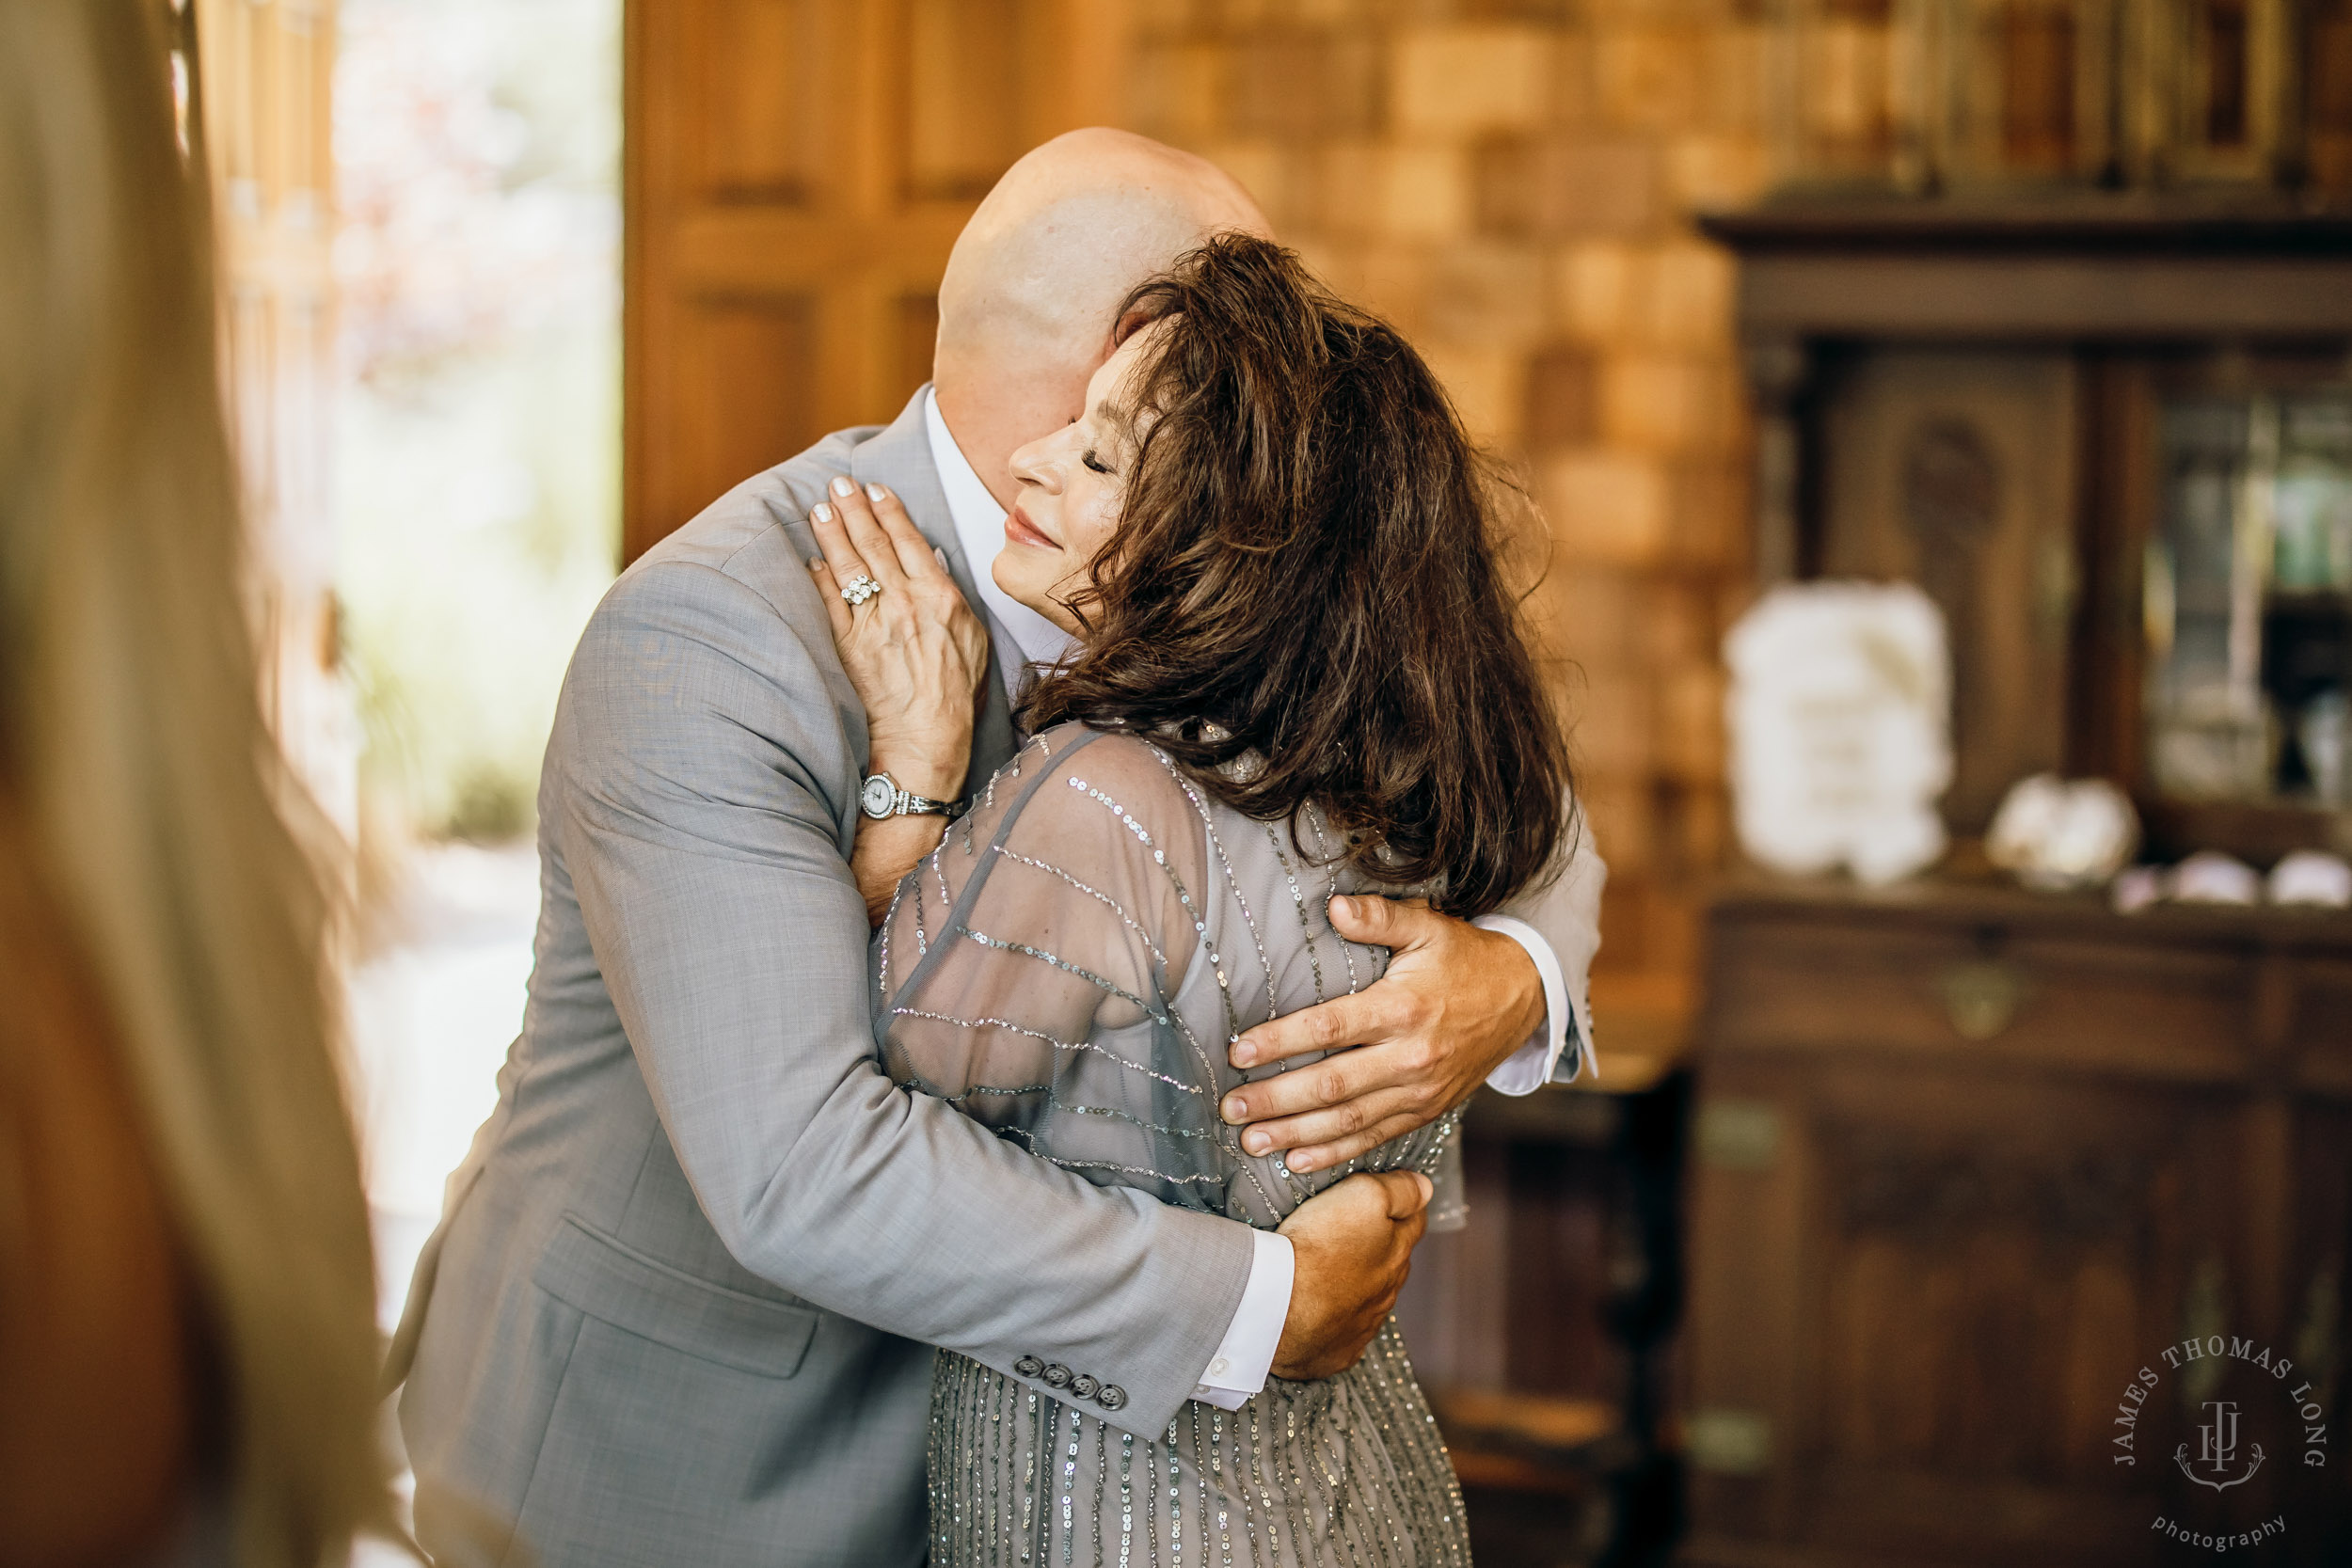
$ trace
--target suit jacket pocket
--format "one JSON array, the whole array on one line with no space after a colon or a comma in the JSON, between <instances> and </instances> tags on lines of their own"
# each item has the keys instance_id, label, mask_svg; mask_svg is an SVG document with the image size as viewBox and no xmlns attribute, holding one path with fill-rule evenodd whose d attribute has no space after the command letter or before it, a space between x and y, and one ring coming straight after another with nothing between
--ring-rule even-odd
<instances>
[{"instance_id":1,"label":"suit jacket pocket","mask_svg":"<svg viewBox=\"0 0 2352 1568\"><path fill-rule=\"evenodd\" d=\"M797 1373L816 1331L818 1315L815 1310L766 1300L691 1276L640 1253L566 1214L533 1272L534 1282L548 1294L596 1320L695 1358L760 1377L786 1378Z\"/></svg>"}]
</instances>

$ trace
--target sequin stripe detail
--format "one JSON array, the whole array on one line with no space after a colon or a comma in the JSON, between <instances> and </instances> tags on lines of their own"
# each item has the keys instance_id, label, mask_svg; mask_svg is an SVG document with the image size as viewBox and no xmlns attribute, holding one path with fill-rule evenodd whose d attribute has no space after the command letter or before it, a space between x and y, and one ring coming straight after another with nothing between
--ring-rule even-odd
<instances>
[{"instance_id":1,"label":"sequin stripe detail","mask_svg":"<svg viewBox=\"0 0 2352 1568\"><path fill-rule=\"evenodd\" d=\"M953 1560L956 1537L950 1515L942 1499L943 1486L960 1466L961 1455L950 1439L947 1429L954 1420L955 1394L946 1386L941 1368L935 1365L931 1391L930 1418L927 1431L926 1462L929 1552L931 1561L943 1563Z\"/></svg>"},{"instance_id":2,"label":"sequin stripe detail","mask_svg":"<svg viewBox=\"0 0 2352 1568\"><path fill-rule=\"evenodd\" d=\"M1428 1402L1413 1375L1400 1333L1391 1318L1368 1352L1363 1363L1368 1378L1391 1408L1402 1446L1412 1513L1435 1526L1427 1530L1435 1562L1467 1564L1466 1518L1457 1482Z\"/></svg>"},{"instance_id":3,"label":"sequin stripe detail","mask_svg":"<svg viewBox=\"0 0 2352 1568\"><path fill-rule=\"evenodd\" d=\"M1047 951L1022 942L993 938L984 932L958 925L953 931L983 946L1041 960L1088 981L1104 991L1136 1006L1154 1022L1165 1024L1168 1018L1164 1003L1149 1001L1118 986L1106 978Z\"/></svg>"},{"instance_id":4,"label":"sequin stripe detail","mask_svg":"<svg viewBox=\"0 0 2352 1568\"><path fill-rule=\"evenodd\" d=\"M1172 1137L1215 1142L1219 1134L1212 1131L1182 1128L1156 1123L1114 1107L1098 1106L1063 1100L1050 1083L1009 1086L975 1085L958 1094L950 1094L925 1080L919 1073L911 1073L901 1081L930 1097L961 1108L975 1096L1011 1098L1043 1094L1048 1107L1073 1117L1095 1117L1120 1121L1143 1131ZM1030 1141L1041 1135L1018 1127L995 1129L1001 1135L1019 1136Z\"/></svg>"},{"instance_id":5,"label":"sequin stripe detail","mask_svg":"<svg viewBox=\"0 0 2352 1568\"><path fill-rule=\"evenodd\" d=\"M972 911L988 881L995 861L993 855L982 855L975 865L961 894L956 896L942 924L945 928L959 928L968 924ZM1001 848L1019 820L1025 803L1054 774L1045 768L1027 781L1007 808L989 842L991 851ZM898 995L920 994L945 954L952 950L950 943L932 943L898 988ZM1084 731L1057 755L1064 760L1100 738L1100 732ZM873 1027L878 1046L885 1038L889 1016L878 1009ZM944 867L941 872L943 898L946 893Z\"/></svg>"},{"instance_id":6,"label":"sequin stripe detail","mask_svg":"<svg viewBox=\"0 0 2352 1568\"><path fill-rule=\"evenodd\" d=\"M1196 1504L1197 1549L1202 1565L1209 1563L1213 1539L1210 1528L1209 1485L1209 1452L1205 1445L1200 1418L1201 1405L1196 1402L1189 1406L1191 1420L1189 1433Z\"/></svg>"},{"instance_id":7,"label":"sequin stripe detail","mask_svg":"<svg viewBox=\"0 0 2352 1568\"><path fill-rule=\"evenodd\" d=\"M1155 843L1149 831L1111 797L1073 774L1068 780L1069 784L1114 814L1138 841L1152 852L1153 861L1167 878L1181 905L1193 921L1196 934L1206 945L1210 941L1205 915L1175 867L1167 858L1166 851ZM1211 947L1209 955L1212 964L1219 969L1222 983L1222 961ZM1153 754L1166 763L1166 757L1153 749Z\"/></svg>"},{"instance_id":8,"label":"sequin stripe detail","mask_svg":"<svg viewBox=\"0 0 2352 1568\"><path fill-rule=\"evenodd\" d=\"M968 1020L930 1010L903 1006L891 1008L889 1015L945 1023L959 1029L994 1028L1030 1037L1058 1050L1095 1053L1121 1066L1191 1094L1205 1096L1207 1092L1197 1085L1156 1070L1120 1055L1091 1040L1063 1041L1044 1032L994 1017Z\"/></svg>"},{"instance_id":9,"label":"sequin stripe detail","mask_svg":"<svg viewBox=\"0 0 2352 1568\"><path fill-rule=\"evenodd\" d=\"M1009 1489L1002 1486L1006 1448L1005 1423L1010 1381L990 1370L992 1390L990 1426L988 1559L993 1565L1005 1562L1012 1543L1012 1497Z\"/></svg>"},{"instance_id":10,"label":"sequin stripe detail","mask_svg":"<svg viewBox=\"0 0 2352 1568\"><path fill-rule=\"evenodd\" d=\"M1269 1018L1279 1011L1275 990L1275 971L1266 955L1259 928L1217 831L1207 804L1190 781L1168 755L1154 748L1153 752L1193 806L1206 831L1207 840L1224 871L1228 888L1256 949L1266 989Z\"/></svg>"},{"instance_id":11,"label":"sequin stripe detail","mask_svg":"<svg viewBox=\"0 0 2352 1568\"><path fill-rule=\"evenodd\" d=\"M1067 1412L1067 1449L1062 1451L1057 1428L1055 1442L1057 1475L1061 1560L1066 1568L1072 1561L1076 1532L1073 1516L1073 1496L1081 1445L1081 1418L1075 1410Z\"/></svg>"},{"instance_id":12,"label":"sequin stripe detail","mask_svg":"<svg viewBox=\"0 0 2352 1568\"><path fill-rule=\"evenodd\" d=\"M1305 941L1304 946L1310 961L1315 1004L1319 1005L1328 999L1315 936L1308 915L1305 896L1299 881L1298 871L1281 842L1281 835L1272 823L1263 825L1270 847L1284 877Z\"/></svg>"},{"instance_id":13,"label":"sequin stripe detail","mask_svg":"<svg viewBox=\"0 0 2352 1568\"><path fill-rule=\"evenodd\" d=\"M1135 1435L1122 1431L1121 1444L1120 1496L1120 1522L1119 1555L1119 1568L1130 1568L1133 1549L1133 1535L1135 1519L1133 1472ZM1152 1556L1156 1560L1156 1551Z\"/></svg>"},{"instance_id":14,"label":"sequin stripe detail","mask_svg":"<svg viewBox=\"0 0 2352 1568\"><path fill-rule=\"evenodd\" d=\"M1218 951L1203 912L1161 847L1154 843L1149 831L1111 797L1073 774L1068 784L1115 814L1142 845L1152 849L1153 857L1187 914L1191 916L1219 990L1228 1044L1239 1036L1238 1021L1224 957ZM1263 964L1265 956L1230 863L1208 817L1205 805L1163 752L1150 748L1165 768L1168 768L1201 820L1204 832L1227 876L1227 889L1239 907ZM1239 1148L1240 1128L1225 1126L1220 1117L1215 1124L1217 1143L1263 1198L1271 1216L1279 1217L1284 1211ZM1216 1084L1217 1068L1191 1028L1165 1003L1154 1021L1172 1029L1190 1049L1206 1085Z\"/></svg>"},{"instance_id":15,"label":"sequin stripe detail","mask_svg":"<svg viewBox=\"0 0 2352 1568\"><path fill-rule=\"evenodd\" d=\"M952 1381L959 1407L945 1426L944 1440L949 1445L951 1460L946 1471L950 1481L946 1491L947 1518L943 1527L935 1519L935 1533L951 1534L953 1540L972 1540L976 1522L972 1510L973 1496L981 1478L974 1466L951 1461L975 1449L973 1442L979 1382L974 1363L961 1359L951 1369L943 1365L934 1370L934 1388ZM934 1551L945 1560L945 1541L934 1544Z\"/></svg>"},{"instance_id":16,"label":"sequin stripe detail","mask_svg":"<svg viewBox=\"0 0 2352 1568\"><path fill-rule=\"evenodd\" d=\"M1299 1434L1295 1402L1284 1400L1279 1411L1268 1411L1269 1421L1279 1415L1281 1429L1275 1451L1282 1462L1277 1468L1276 1484L1283 1502L1294 1549L1299 1563L1320 1568L1324 1560L1320 1546L1321 1535L1311 1517L1311 1502L1298 1462Z\"/></svg>"},{"instance_id":17,"label":"sequin stripe detail","mask_svg":"<svg viewBox=\"0 0 2352 1568\"><path fill-rule=\"evenodd\" d=\"M1164 972L1167 966L1167 958L1164 951L1138 921L1115 900L1067 872L1045 862L1006 848L997 852L1000 859L1027 866L1057 879L1075 890L1095 899L1112 911L1142 942Z\"/></svg>"},{"instance_id":18,"label":"sequin stripe detail","mask_svg":"<svg viewBox=\"0 0 2352 1568\"><path fill-rule=\"evenodd\" d=\"M1228 1168L1242 1173L1266 1208L1269 1227L1282 1217L1285 1209L1264 1184L1258 1172L1257 1163L1247 1157L1239 1146L1240 1127L1225 1124L1220 1117L1214 1124L1215 1144L1226 1160ZM1170 1018L1173 1030L1192 1053L1205 1081L1214 1085L1216 1074L1205 1047L1184 1021L1171 1010ZM1232 1013L1230 992L1226 992L1224 977L1220 971L1218 981L1230 1024Z\"/></svg>"},{"instance_id":19,"label":"sequin stripe detail","mask_svg":"<svg viewBox=\"0 0 2352 1568\"><path fill-rule=\"evenodd\" d=\"M1021 1562L1031 1563L1038 1560L1038 1389L1028 1389L1028 1437L1021 1446L1021 1525L1014 1538L1021 1548Z\"/></svg>"},{"instance_id":20,"label":"sequin stripe detail","mask_svg":"<svg viewBox=\"0 0 2352 1568\"><path fill-rule=\"evenodd\" d=\"M1238 1415L1247 1415L1248 1455L1247 1475L1239 1478L1243 1494L1245 1524L1253 1568L1263 1563L1259 1549L1259 1530L1263 1527L1268 1557L1279 1563L1279 1549L1272 1506L1272 1491L1266 1486L1265 1461L1260 1430L1261 1401L1252 1399L1236 1417L1236 1439L1240 1438Z\"/></svg>"},{"instance_id":21,"label":"sequin stripe detail","mask_svg":"<svg viewBox=\"0 0 2352 1568\"><path fill-rule=\"evenodd\" d=\"M975 1085L960 1094L948 1094L914 1073L903 1082L930 1097L960 1107L977 1095L1010 1098L1044 1094L1048 1106L1068 1116L1095 1117L1123 1122L1139 1130L1176 1138L1215 1141L1216 1134L1210 1131L1182 1128L1156 1123L1115 1107L1098 1106L1063 1100L1050 1083L1009 1086ZM1020 1129L1002 1129L1009 1135L1026 1131Z\"/></svg>"},{"instance_id":22,"label":"sequin stripe detail","mask_svg":"<svg viewBox=\"0 0 2352 1568\"><path fill-rule=\"evenodd\" d=\"M919 900L920 878L910 878L901 880L893 890L891 898L879 930L879 961L874 965L875 1005L878 1011L886 1005L892 972L890 955L892 935L898 912L910 886L916 887ZM918 954L920 949L921 934L918 922L917 930Z\"/></svg>"}]
</instances>

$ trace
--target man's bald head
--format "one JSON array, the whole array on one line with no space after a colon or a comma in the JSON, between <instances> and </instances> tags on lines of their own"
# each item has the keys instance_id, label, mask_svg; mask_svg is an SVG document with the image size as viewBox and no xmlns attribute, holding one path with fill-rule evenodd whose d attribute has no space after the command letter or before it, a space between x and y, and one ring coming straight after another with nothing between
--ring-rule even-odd
<instances>
[{"instance_id":1,"label":"man's bald head","mask_svg":"<svg viewBox=\"0 0 2352 1568\"><path fill-rule=\"evenodd\" d=\"M1015 488L1008 465L1013 450L1069 422L1079 410L1088 378L1111 352L1115 309L1133 288L1213 235L1236 230L1271 237L1266 219L1238 182L1207 161L1129 133L1099 128L1067 133L1023 156L985 198L956 242L941 288L934 374L941 412L969 461L1000 501L1009 504Z\"/></svg>"}]
</instances>

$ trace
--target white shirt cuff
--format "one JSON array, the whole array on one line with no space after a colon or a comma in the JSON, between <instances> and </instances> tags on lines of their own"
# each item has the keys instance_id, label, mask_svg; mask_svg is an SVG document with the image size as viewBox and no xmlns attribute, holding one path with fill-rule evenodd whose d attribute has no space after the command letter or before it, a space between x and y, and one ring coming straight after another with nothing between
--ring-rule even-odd
<instances>
[{"instance_id":1,"label":"white shirt cuff","mask_svg":"<svg viewBox=\"0 0 2352 1568\"><path fill-rule=\"evenodd\" d=\"M1487 1085L1507 1096L1528 1095L1549 1080L1565 1048L1571 1020L1563 973L1549 943L1531 925L1507 915L1487 914L1471 922L1478 927L1510 937L1523 947L1537 970L1545 996L1546 1017L1543 1025L1521 1048L1497 1067L1486 1078Z\"/></svg>"},{"instance_id":2,"label":"white shirt cuff","mask_svg":"<svg viewBox=\"0 0 2352 1568\"><path fill-rule=\"evenodd\" d=\"M1295 1279L1295 1253L1289 1239L1272 1231L1253 1231L1255 1247L1249 1277L1225 1336L1204 1370L1192 1397L1228 1410L1237 1410L1263 1387L1286 1321Z\"/></svg>"}]
</instances>

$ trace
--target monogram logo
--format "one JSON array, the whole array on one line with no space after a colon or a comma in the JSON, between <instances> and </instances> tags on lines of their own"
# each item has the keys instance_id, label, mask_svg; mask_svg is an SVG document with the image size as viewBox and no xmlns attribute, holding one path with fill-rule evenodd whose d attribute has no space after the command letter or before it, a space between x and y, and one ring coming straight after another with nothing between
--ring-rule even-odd
<instances>
[{"instance_id":1,"label":"monogram logo","mask_svg":"<svg viewBox=\"0 0 2352 1568\"><path fill-rule=\"evenodd\" d=\"M2209 1418L2199 1426L2201 1450L2193 1465L2188 1456L2188 1446L2183 1442L2175 1451L2176 1464L2191 1482L2223 1492L2250 1479L2260 1468L2265 1454L2258 1442L2250 1447L2250 1460L2240 1474L2227 1474L2236 1461L2239 1446L2239 1406L2233 1401L2208 1401L2203 1405Z\"/></svg>"}]
</instances>

